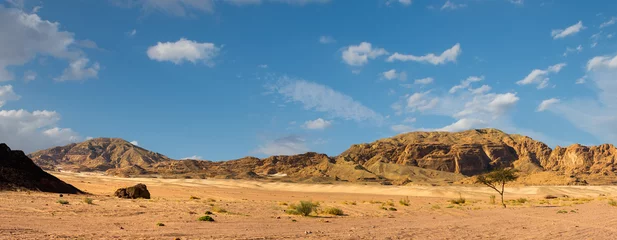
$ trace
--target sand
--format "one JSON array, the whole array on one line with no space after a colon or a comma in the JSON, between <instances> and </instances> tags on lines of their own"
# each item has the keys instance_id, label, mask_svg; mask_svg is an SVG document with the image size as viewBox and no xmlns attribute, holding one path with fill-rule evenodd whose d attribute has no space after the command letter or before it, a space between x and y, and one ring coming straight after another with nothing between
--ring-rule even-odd
<instances>
[{"instance_id":1,"label":"sand","mask_svg":"<svg viewBox=\"0 0 617 240\"><path fill-rule=\"evenodd\" d=\"M394 186L339 184L305 184L235 180L219 180L132 178L119 178L90 174L54 173L57 177L93 195L88 196L80 195L65 195L61 198L69 202L66 206L56 202L60 199L58 194L31 192L0 192L0 239L617 239L617 207L607 204L613 196L617 200L617 186L562 186L514 187L506 189L506 200L525 198L525 203L511 202L507 209L489 203L489 196L495 194L491 189L479 187L436 186ZM285 214L286 206L301 200L318 201L321 208L336 207L344 210L345 216L320 215L308 217ZM112 196L115 189L132 185L142 183L147 185L153 198L149 200L118 199ZM215 222L202 222L196 220L212 209L225 208L226 213L214 213ZM546 201L543 197L548 194L569 196ZM448 201L460 197L467 199L465 204L453 204ZM399 199L409 198L409 206L400 205ZM93 204L83 202L84 197L92 198ZM382 206L396 208L396 211L383 210ZM166 226L156 226L161 222Z\"/></svg>"}]
</instances>

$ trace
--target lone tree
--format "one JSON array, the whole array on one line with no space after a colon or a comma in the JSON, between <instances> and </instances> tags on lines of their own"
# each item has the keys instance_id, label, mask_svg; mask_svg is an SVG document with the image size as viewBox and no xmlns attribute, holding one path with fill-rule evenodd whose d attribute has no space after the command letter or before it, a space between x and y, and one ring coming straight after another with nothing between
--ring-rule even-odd
<instances>
[{"instance_id":1,"label":"lone tree","mask_svg":"<svg viewBox=\"0 0 617 240\"><path fill-rule=\"evenodd\" d=\"M504 201L504 187L506 183L516 180L518 176L515 169L500 169L484 174L477 177L476 183L480 183L485 185L493 189L499 193L501 197L501 202L504 208L506 208ZM501 184L501 190L498 189Z\"/></svg>"}]
</instances>

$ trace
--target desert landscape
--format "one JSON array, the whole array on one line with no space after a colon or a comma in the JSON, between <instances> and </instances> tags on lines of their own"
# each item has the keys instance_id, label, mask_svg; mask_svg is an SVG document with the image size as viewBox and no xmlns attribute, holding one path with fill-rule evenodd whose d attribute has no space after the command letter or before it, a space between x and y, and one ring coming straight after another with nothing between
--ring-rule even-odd
<instances>
[{"instance_id":1,"label":"desert landscape","mask_svg":"<svg viewBox=\"0 0 617 240\"><path fill-rule=\"evenodd\" d=\"M609 204L617 188L613 186L572 186L508 187L506 197L508 208L490 204L489 197L495 192L485 187L437 186L392 186L345 184L325 185L237 180L125 178L78 173L57 173L57 177L92 195L65 194L61 199L57 194L34 192L1 192L0 197L2 203L0 234L2 239L613 239L617 234L614 225L617 221L617 208ZM343 211L342 217L321 213L305 217L284 213L288 206L303 200L318 202L321 210L334 206ZM117 188L138 184L145 183L152 195L152 199L119 199L112 195ZM211 211L214 222L197 221L207 211ZM461 197L466 200L463 204L450 203ZM68 204L58 204L59 199L67 200ZM408 206L399 203L405 199L409 200ZM93 200L90 205L84 201L85 197ZM550 194L556 199L544 199ZM397 209L384 211L383 207Z\"/></svg>"}]
</instances>

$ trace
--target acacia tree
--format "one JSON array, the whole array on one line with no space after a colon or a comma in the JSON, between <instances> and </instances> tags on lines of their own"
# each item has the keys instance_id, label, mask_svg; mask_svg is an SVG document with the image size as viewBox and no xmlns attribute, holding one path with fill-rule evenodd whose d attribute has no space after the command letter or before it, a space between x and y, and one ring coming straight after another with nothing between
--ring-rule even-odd
<instances>
[{"instance_id":1,"label":"acacia tree","mask_svg":"<svg viewBox=\"0 0 617 240\"><path fill-rule=\"evenodd\" d=\"M504 201L504 187L507 182L515 181L518 177L515 169L497 169L497 170L481 175L477 177L476 183L480 183L485 185L493 189L499 193L501 197L501 202L504 208L506 208ZM498 189L501 188L501 190Z\"/></svg>"}]
</instances>

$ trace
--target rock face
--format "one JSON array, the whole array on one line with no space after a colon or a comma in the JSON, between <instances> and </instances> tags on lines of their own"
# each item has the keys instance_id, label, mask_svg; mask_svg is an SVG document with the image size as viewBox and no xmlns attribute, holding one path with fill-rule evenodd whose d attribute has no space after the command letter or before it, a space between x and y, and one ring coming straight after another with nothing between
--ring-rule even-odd
<instances>
[{"instance_id":1,"label":"rock face","mask_svg":"<svg viewBox=\"0 0 617 240\"><path fill-rule=\"evenodd\" d=\"M122 139L112 138L96 138L82 142L35 152L29 155L36 164L47 170L54 170L58 169L74 171L105 171L109 169L122 168L129 168L132 166L139 166L143 168L148 168L153 164L158 162L172 160L161 154L152 152L132 144Z\"/></svg>"},{"instance_id":2,"label":"rock face","mask_svg":"<svg viewBox=\"0 0 617 240\"><path fill-rule=\"evenodd\" d=\"M0 146L0 190L8 190L25 189L37 191L60 193L70 193L74 194L83 193L83 192L69 184L68 184L49 174L44 171L39 167L21 151L12 151L6 144L2 143Z\"/></svg>"},{"instance_id":3,"label":"rock face","mask_svg":"<svg viewBox=\"0 0 617 240\"><path fill-rule=\"evenodd\" d=\"M150 199L150 193L148 190L146 185L140 183L136 185L131 187L117 189L114 194L116 196L120 198L136 199L139 198Z\"/></svg>"},{"instance_id":4,"label":"rock face","mask_svg":"<svg viewBox=\"0 0 617 240\"><path fill-rule=\"evenodd\" d=\"M195 160L172 160L160 154L151 152L120 139L102 138L41 151L32 154L33 160L48 169L58 168L91 171L99 170L111 175L130 176L153 174L174 177L199 178L288 178L292 180L321 181L366 181L400 183L437 181L450 183L497 168L506 167L515 167L525 174L542 173L543 183L554 184L550 179L563 179L558 182L581 182L577 175L617 176L616 160L617 150L613 145L607 144L589 147L576 144L565 148L557 147L553 150L543 143L522 135L508 134L496 129L476 129L459 132L410 132L364 144L355 144L338 156L334 157L312 152L290 156L274 156L262 159L251 157L219 162Z\"/></svg>"}]
</instances>

